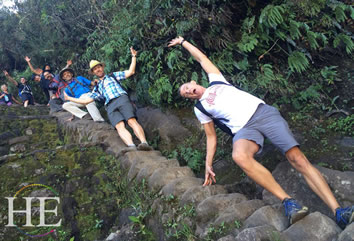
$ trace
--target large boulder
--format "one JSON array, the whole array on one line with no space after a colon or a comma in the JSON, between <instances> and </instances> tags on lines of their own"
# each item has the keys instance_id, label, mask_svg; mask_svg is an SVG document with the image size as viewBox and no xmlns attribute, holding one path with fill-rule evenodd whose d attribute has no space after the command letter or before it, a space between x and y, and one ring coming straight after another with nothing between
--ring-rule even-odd
<instances>
[{"instance_id":1,"label":"large boulder","mask_svg":"<svg viewBox=\"0 0 354 241\"><path fill-rule=\"evenodd\" d=\"M286 230L283 233L289 240L294 241L299 241L297 240L306 241L330 241L335 240L341 231L341 229L337 226L335 222L326 216L318 212L310 214L304 218L292 225Z\"/></svg>"},{"instance_id":2,"label":"large boulder","mask_svg":"<svg viewBox=\"0 0 354 241\"><path fill-rule=\"evenodd\" d=\"M169 111L164 114L161 110L148 107L137 109L137 114L139 121L143 128L146 134L148 140L153 140L157 135L161 138L159 144L159 148L166 150L171 150L179 143L183 143L186 137L190 136L191 134L181 123L180 119Z\"/></svg>"}]
</instances>

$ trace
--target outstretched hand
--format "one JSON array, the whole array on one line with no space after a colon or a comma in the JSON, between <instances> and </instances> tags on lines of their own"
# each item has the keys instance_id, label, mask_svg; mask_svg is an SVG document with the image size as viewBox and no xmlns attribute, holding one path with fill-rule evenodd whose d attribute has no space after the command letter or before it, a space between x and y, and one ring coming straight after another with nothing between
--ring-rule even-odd
<instances>
[{"instance_id":1,"label":"outstretched hand","mask_svg":"<svg viewBox=\"0 0 354 241\"><path fill-rule=\"evenodd\" d=\"M7 71L5 70L3 70L4 75L7 76L9 75Z\"/></svg>"},{"instance_id":2,"label":"outstretched hand","mask_svg":"<svg viewBox=\"0 0 354 241\"><path fill-rule=\"evenodd\" d=\"M32 59L27 56L24 57L26 58L24 58L26 62L30 62L31 60Z\"/></svg>"},{"instance_id":3,"label":"outstretched hand","mask_svg":"<svg viewBox=\"0 0 354 241\"><path fill-rule=\"evenodd\" d=\"M130 49L132 56L136 56L138 52L132 47L130 47Z\"/></svg>"},{"instance_id":4,"label":"outstretched hand","mask_svg":"<svg viewBox=\"0 0 354 241\"><path fill-rule=\"evenodd\" d=\"M212 184L213 182L216 183L215 174L213 171L211 166L206 165L205 174L205 180L203 186L208 186Z\"/></svg>"},{"instance_id":5,"label":"outstretched hand","mask_svg":"<svg viewBox=\"0 0 354 241\"><path fill-rule=\"evenodd\" d=\"M184 39L184 38L180 36L176 38L171 40L168 45L168 47L170 47L181 44L181 43Z\"/></svg>"},{"instance_id":6,"label":"outstretched hand","mask_svg":"<svg viewBox=\"0 0 354 241\"><path fill-rule=\"evenodd\" d=\"M67 65L68 67L72 65L72 60L67 60Z\"/></svg>"}]
</instances>

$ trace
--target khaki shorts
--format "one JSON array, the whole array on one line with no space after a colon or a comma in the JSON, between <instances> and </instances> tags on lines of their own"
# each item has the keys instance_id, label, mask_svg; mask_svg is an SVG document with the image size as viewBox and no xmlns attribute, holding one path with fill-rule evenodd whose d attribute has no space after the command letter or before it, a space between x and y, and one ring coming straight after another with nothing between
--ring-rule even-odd
<instances>
[{"instance_id":1,"label":"khaki shorts","mask_svg":"<svg viewBox=\"0 0 354 241\"><path fill-rule=\"evenodd\" d=\"M274 107L270 106L266 104L260 104L256 111L246 125L237 132L233 138L233 143L240 139L245 139L256 142L260 147L260 148L257 154L261 153L262 149L263 149L264 137L268 138L270 141L284 153L285 153L293 147L300 145L295 139L287 123L283 118L278 110Z\"/></svg>"}]
</instances>

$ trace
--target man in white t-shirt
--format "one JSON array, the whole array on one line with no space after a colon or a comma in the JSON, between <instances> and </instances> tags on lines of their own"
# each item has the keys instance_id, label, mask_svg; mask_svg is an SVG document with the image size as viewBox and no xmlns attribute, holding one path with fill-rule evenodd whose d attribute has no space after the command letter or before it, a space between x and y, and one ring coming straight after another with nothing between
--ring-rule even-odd
<instances>
[{"instance_id":1,"label":"man in white t-shirt","mask_svg":"<svg viewBox=\"0 0 354 241\"><path fill-rule=\"evenodd\" d=\"M197 60L208 75L210 84L208 88L199 85L193 80L182 85L179 90L181 97L199 100L194 110L197 117L203 125L207 139L207 148L205 168L205 181L203 187L216 182L212 166L213 158L216 150L217 140L214 124L223 125L222 129L233 136L233 148L232 157L236 164L253 180L281 200L290 224L294 223L308 214L308 209L289 196L276 181L270 172L262 165L254 159L254 155L262 150L264 138L265 136L282 151L293 167L301 173L310 187L327 205L332 211L336 217L337 224L343 229L354 220L354 206L346 208L341 208L321 173L312 165L301 151L289 128L287 123L281 116L277 109L264 103L264 101L234 87L227 82L217 67L197 48L181 37L170 40L169 47L180 45L184 48Z\"/></svg>"}]
</instances>

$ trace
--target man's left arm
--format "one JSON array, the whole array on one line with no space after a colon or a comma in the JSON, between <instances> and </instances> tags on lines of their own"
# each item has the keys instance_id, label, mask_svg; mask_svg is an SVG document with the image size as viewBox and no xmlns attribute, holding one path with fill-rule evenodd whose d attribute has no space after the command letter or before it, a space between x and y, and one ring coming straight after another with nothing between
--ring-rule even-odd
<instances>
[{"instance_id":1,"label":"man's left arm","mask_svg":"<svg viewBox=\"0 0 354 241\"><path fill-rule=\"evenodd\" d=\"M133 75L134 73L135 75L136 61L137 51L132 48L134 47L130 47L130 49L132 57L131 65L130 65L129 69L124 71L125 73L125 78L127 78Z\"/></svg>"}]
</instances>

